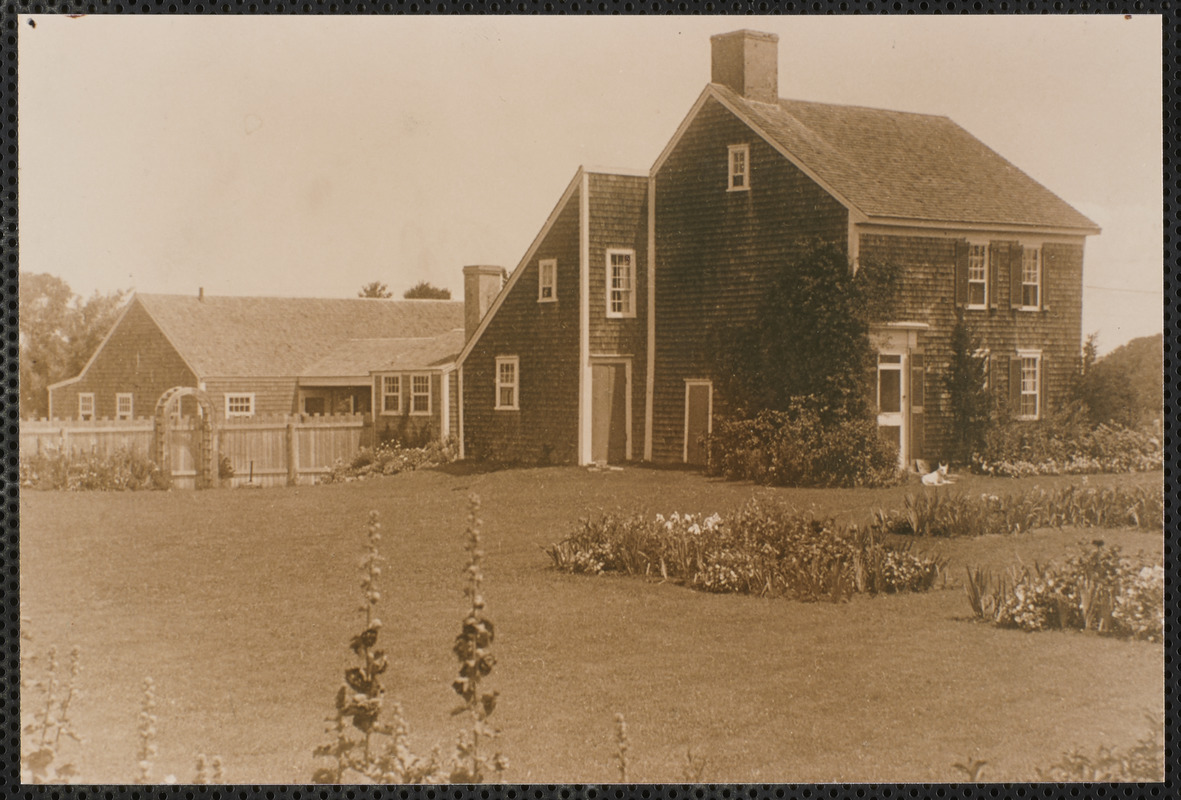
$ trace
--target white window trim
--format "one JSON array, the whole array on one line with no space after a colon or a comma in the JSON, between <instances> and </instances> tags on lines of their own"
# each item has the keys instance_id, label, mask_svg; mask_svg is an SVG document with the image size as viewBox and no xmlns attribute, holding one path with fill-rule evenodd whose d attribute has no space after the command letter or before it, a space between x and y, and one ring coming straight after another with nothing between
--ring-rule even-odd
<instances>
[{"instance_id":1,"label":"white window trim","mask_svg":"<svg viewBox=\"0 0 1181 800\"><path fill-rule=\"evenodd\" d=\"M91 392L79 393L78 398L78 411L79 419L93 421L97 419L95 394ZM84 401L89 400L89 411L85 410Z\"/></svg>"},{"instance_id":2,"label":"white window trim","mask_svg":"<svg viewBox=\"0 0 1181 800\"><path fill-rule=\"evenodd\" d=\"M1022 248L1022 262L1020 271L1022 290L1022 304L1018 309L1022 311L1040 311L1042 306L1041 300L1042 296L1042 286L1044 277L1042 249L1040 245L1034 246L1030 245ZM1027 252L1033 252L1037 253L1036 274L1036 280L1035 284L1030 284L1025 281L1025 268L1024 260ZM1024 289L1026 285L1037 285L1037 303L1033 305L1024 305Z\"/></svg>"},{"instance_id":3,"label":"white window trim","mask_svg":"<svg viewBox=\"0 0 1181 800\"><path fill-rule=\"evenodd\" d=\"M402 411L402 375L381 375L379 378L379 389L378 393L380 405L380 409L379 414L383 416L392 416L401 415ZM397 392L386 392L386 380L393 378L397 383ZM386 410L386 397L398 397L394 409Z\"/></svg>"},{"instance_id":4,"label":"white window trim","mask_svg":"<svg viewBox=\"0 0 1181 800\"><path fill-rule=\"evenodd\" d=\"M1027 350L1017 349L1017 358L1022 362L1026 359L1036 359L1036 382L1033 394L1035 401L1035 413L1031 415L1020 413L1020 401L1026 394L1020 386L1018 391L1019 406L1017 410L1016 419L1023 421L1034 421L1040 419L1042 409L1041 402L1044 377L1042 367L1042 350ZM1020 370L1024 370L1023 362Z\"/></svg>"},{"instance_id":5,"label":"white window trim","mask_svg":"<svg viewBox=\"0 0 1181 800\"><path fill-rule=\"evenodd\" d=\"M607 318L636 318L637 268L635 250L628 248L612 248L607 250L605 258L606 314ZM626 296L627 300L624 309L618 312L612 310L612 255L628 254L630 267L629 289Z\"/></svg>"},{"instance_id":6,"label":"white window trim","mask_svg":"<svg viewBox=\"0 0 1181 800\"><path fill-rule=\"evenodd\" d=\"M224 395L225 415L227 418L234 417L249 417L254 416L255 410L255 393L227 393ZM249 401L249 411L247 412L230 410L231 400L239 400L247 397Z\"/></svg>"},{"instance_id":7,"label":"white window trim","mask_svg":"<svg viewBox=\"0 0 1181 800\"><path fill-rule=\"evenodd\" d=\"M967 296L965 300L965 308L969 310L988 310L990 301L991 279L991 249L990 242L974 241L969 240L969 255L967 283ZM984 273L983 277L984 299L982 304L974 304L970 302L972 284L980 282L971 279L971 251L972 247L983 247L983 263Z\"/></svg>"},{"instance_id":8,"label":"white window trim","mask_svg":"<svg viewBox=\"0 0 1181 800\"><path fill-rule=\"evenodd\" d=\"M432 382L430 373L416 373L410 375L409 412L410 416L430 416L433 410ZM425 378L427 386L426 392L416 392L414 386L416 378ZM415 410L415 399L424 396L427 398L427 406L426 410Z\"/></svg>"},{"instance_id":9,"label":"white window trim","mask_svg":"<svg viewBox=\"0 0 1181 800\"><path fill-rule=\"evenodd\" d=\"M133 393L116 393L116 404L115 402L116 413L115 418L118 420L130 420L134 418L134 397ZM128 405L128 411L124 413L120 411L120 402L126 398Z\"/></svg>"},{"instance_id":10,"label":"white window trim","mask_svg":"<svg viewBox=\"0 0 1181 800\"><path fill-rule=\"evenodd\" d=\"M557 302L557 259L543 259L538 262L539 285L538 283L538 303ZM550 296L546 297L544 293L546 288L550 288ZM545 281L547 270L549 272L550 282Z\"/></svg>"},{"instance_id":11,"label":"white window trim","mask_svg":"<svg viewBox=\"0 0 1181 800\"><path fill-rule=\"evenodd\" d=\"M501 411L515 411L520 409L520 369L518 356L502 356L495 359L494 385L495 389L494 402L494 410ZM501 368L502 364L513 364L513 382L501 382ZM501 405L501 388L512 387L513 391L513 403L509 405Z\"/></svg>"},{"instance_id":12,"label":"white window trim","mask_svg":"<svg viewBox=\"0 0 1181 800\"><path fill-rule=\"evenodd\" d=\"M749 150L749 144L741 144L728 146L727 192L749 191L751 180L751 170ZM736 153L742 153L744 169L741 173L744 185L736 186L734 180L736 173L734 164Z\"/></svg>"}]
</instances>

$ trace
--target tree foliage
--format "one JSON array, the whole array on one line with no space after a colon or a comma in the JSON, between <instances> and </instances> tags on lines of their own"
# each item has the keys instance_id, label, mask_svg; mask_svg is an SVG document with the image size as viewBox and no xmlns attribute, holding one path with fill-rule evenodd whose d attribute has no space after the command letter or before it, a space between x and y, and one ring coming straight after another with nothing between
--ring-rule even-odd
<instances>
[{"instance_id":1,"label":"tree foliage","mask_svg":"<svg viewBox=\"0 0 1181 800\"><path fill-rule=\"evenodd\" d=\"M1084 370L1079 383L1080 398L1086 405L1091 424L1112 423L1134 428L1154 424L1163 417L1163 334L1135 339L1087 365L1084 353ZM1094 353L1093 337L1088 337Z\"/></svg>"},{"instance_id":2,"label":"tree foliage","mask_svg":"<svg viewBox=\"0 0 1181 800\"><path fill-rule=\"evenodd\" d=\"M749 418L764 410L786 411L804 397L816 407L824 422L871 415L873 407L869 378L874 368L874 351L869 340L870 323L884 314L896 281L896 268L886 263L865 264L854 273L843 250L831 244L810 244L798 259L785 265L751 323L717 333L720 343L715 371L719 392L735 416Z\"/></svg>"},{"instance_id":3,"label":"tree foliage","mask_svg":"<svg viewBox=\"0 0 1181 800\"><path fill-rule=\"evenodd\" d=\"M19 285L20 409L22 417L48 415L48 385L78 375L114 323L127 296L125 290L105 295L97 292L87 299L75 295L65 281L49 274L21 272Z\"/></svg>"},{"instance_id":4,"label":"tree foliage","mask_svg":"<svg viewBox=\"0 0 1181 800\"><path fill-rule=\"evenodd\" d=\"M953 441L955 449L955 458L962 463L967 462L982 440L989 421L991 405L991 395L985 386L988 365L986 357L978 356L979 340L960 314L952 330L950 345L951 357L947 371L944 376L944 386L949 394Z\"/></svg>"},{"instance_id":5,"label":"tree foliage","mask_svg":"<svg viewBox=\"0 0 1181 800\"><path fill-rule=\"evenodd\" d=\"M438 299L447 300L451 299L451 293L449 289L436 287L425 281L421 281L411 288L405 291L403 297L406 299Z\"/></svg>"},{"instance_id":6,"label":"tree foliage","mask_svg":"<svg viewBox=\"0 0 1181 800\"><path fill-rule=\"evenodd\" d=\"M387 299L393 296L392 292L388 288L386 284L378 281L374 281L364 285L358 293L358 297L365 298Z\"/></svg>"}]
</instances>

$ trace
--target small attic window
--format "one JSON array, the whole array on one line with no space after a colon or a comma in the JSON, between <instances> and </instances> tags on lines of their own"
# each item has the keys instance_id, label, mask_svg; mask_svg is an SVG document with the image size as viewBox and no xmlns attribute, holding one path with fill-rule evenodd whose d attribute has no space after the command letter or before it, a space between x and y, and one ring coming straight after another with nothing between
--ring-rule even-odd
<instances>
[{"instance_id":1,"label":"small attic window","mask_svg":"<svg viewBox=\"0 0 1181 800\"><path fill-rule=\"evenodd\" d=\"M744 144L728 146L728 191L748 191L750 187L749 158L749 144Z\"/></svg>"}]
</instances>

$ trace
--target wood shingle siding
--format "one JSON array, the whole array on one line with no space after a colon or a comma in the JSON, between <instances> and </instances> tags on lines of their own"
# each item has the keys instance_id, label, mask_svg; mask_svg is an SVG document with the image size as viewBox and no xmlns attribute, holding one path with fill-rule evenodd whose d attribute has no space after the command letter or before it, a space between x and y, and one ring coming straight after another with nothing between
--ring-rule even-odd
<instances>
[{"instance_id":1,"label":"wood shingle siding","mask_svg":"<svg viewBox=\"0 0 1181 800\"><path fill-rule=\"evenodd\" d=\"M465 456L528 463L573 463L577 461L579 375L580 189L574 189L530 259L516 268L523 271L462 363L464 438ZM519 411L495 411L495 376L497 356L518 356ZM538 303L538 261L556 258L557 301Z\"/></svg>"},{"instance_id":2,"label":"wood shingle siding","mask_svg":"<svg viewBox=\"0 0 1181 800\"><path fill-rule=\"evenodd\" d=\"M175 386L191 386L196 384L196 376L139 302L134 298L102 347L78 379L49 389L51 416L62 418L76 418L78 414L78 393L93 393L97 418L116 417L116 393L131 393L133 397L133 412L136 417L150 417L160 397L166 390Z\"/></svg>"},{"instance_id":3,"label":"wood shingle siding","mask_svg":"<svg viewBox=\"0 0 1181 800\"><path fill-rule=\"evenodd\" d=\"M751 321L768 289L809 240L834 242L844 247L848 236L848 213L842 205L716 101L709 100L656 174L655 321L656 358L653 413L653 460L678 462L683 458L685 379L710 378L715 365L715 343L723 331ZM727 192L729 144L750 144L750 189ZM724 411L720 398L715 396L715 414Z\"/></svg>"},{"instance_id":4,"label":"wood shingle siding","mask_svg":"<svg viewBox=\"0 0 1181 800\"><path fill-rule=\"evenodd\" d=\"M1010 256L1019 258L1020 244L1003 237L990 241L993 298L988 309L964 309L963 316L979 340L979 347L990 352L990 377L995 397L1006 403L1012 395L1011 365L1019 350L1041 350L1042 356L1043 413L1065 402L1081 349L1081 321L1083 241L1048 241L1042 244L1043 310L1028 311L1015 308L1011 302ZM950 339L956 319L957 303L957 254L966 253L966 240L948 237L868 234L860 238L861 263L871 265L875 260L893 262L901 268L898 298L892 313L892 319L927 323L930 327L920 335L926 360L925 402L926 432L925 451L932 460L950 451L950 397L943 383L951 359Z\"/></svg>"}]
</instances>

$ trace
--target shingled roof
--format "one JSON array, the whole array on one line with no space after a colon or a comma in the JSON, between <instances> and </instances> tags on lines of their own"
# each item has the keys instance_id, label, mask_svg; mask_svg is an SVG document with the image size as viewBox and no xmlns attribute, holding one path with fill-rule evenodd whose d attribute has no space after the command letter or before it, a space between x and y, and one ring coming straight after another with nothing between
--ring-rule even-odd
<instances>
[{"instance_id":1,"label":"shingled roof","mask_svg":"<svg viewBox=\"0 0 1181 800\"><path fill-rule=\"evenodd\" d=\"M397 301L361 298L337 299L257 297L223 297L180 295L137 294L134 302L139 302L201 379L213 377L296 377L347 340L367 338L430 338L463 327L463 305L462 301L416 300Z\"/></svg>"},{"instance_id":2,"label":"shingled roof","mask_svg":"<svg viewBox=\"0 0 1181 800\"><path fill-rule=\"evenodd\" d=\"M759 128L779 146L860 211L870 217L935 222L1013 225L1075 229L1087 233L1098 233L1098 226L947 117L860 107L781 99L776 104L751 101L721 84L710 84L709 89Z\"/></svg>"},{"instance_id":3,"label":"shingled roof","mask_svg":"<svg viewBox=\"0 0 1181 800\"><path fill-rule=\"evenodd\" d=\"M464 328L458 328L435 337L423 338L379 338L351 339L341 343L303 371L299 377L313 380L319 378L366 376L373 370L407 371L435 369L454 362L464 344Z\"/></svg>"}]
</instances>

